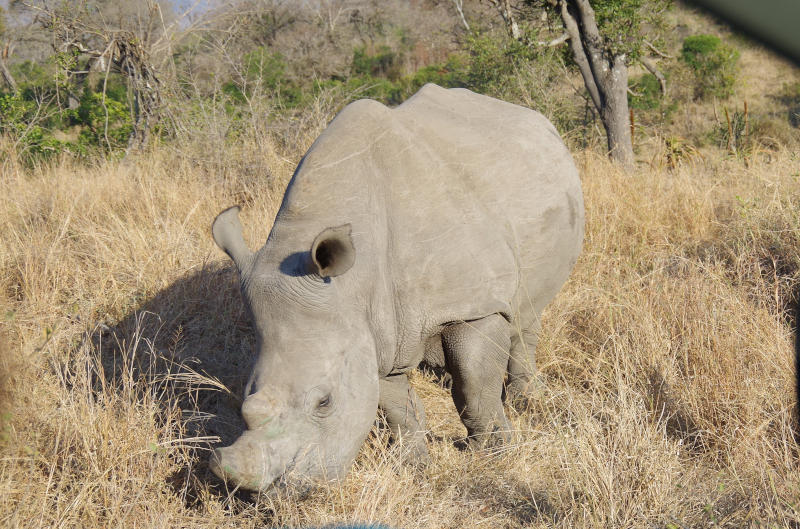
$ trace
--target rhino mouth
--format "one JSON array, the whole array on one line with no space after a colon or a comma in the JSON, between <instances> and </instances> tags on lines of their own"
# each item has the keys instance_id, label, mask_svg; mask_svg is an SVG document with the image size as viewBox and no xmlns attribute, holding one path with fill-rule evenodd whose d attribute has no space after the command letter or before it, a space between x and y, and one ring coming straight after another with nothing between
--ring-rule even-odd
<instances>
[{"instance_id":1,"label":"rhino mouth","mask_svg":"<svg viewBox=\"0 0 800 529\"><path fill-rule=\"evenodd\" d=\"M233 484L235 488L269 493L273 495L293 491L304 492L309 489L308 480L292 474L296 468L301 450L297 451L290 459L283 471L269 481L262 476L269 475L266 471L260 476L255 473L242 470L236 463L238 458L226 456L226 451L229 447L214 449L209 459L208 465L213 474L224 482Z\"/></svg>"}]
</instances>

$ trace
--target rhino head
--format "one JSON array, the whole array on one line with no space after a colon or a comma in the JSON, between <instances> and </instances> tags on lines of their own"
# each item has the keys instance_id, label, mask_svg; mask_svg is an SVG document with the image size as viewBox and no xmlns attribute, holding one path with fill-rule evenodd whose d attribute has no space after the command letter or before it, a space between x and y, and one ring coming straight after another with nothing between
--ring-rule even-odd
<instances>
[{"instance_id":1,"label":"rhino head","mask_svg":"<svg viewBox=\"0 0 800 529\"><path fill-rule=\"evenodd\" d=\"M357 265L350 225L321 229L305 251L285 252L286 245L272 239L288 239L272 233L264 248L253 254L245 244L238 216L239 208L234 207L221 212L212 225L213 239L232 259L239 271L244 302L252 316L257 334L258 359L245 390L245 397L241 410L247 429L232 446L215 449L209 464L214 474L243 489L264 490L273 485L293 485L319 479L335 479L344 475L355 457L374 420L378 402L378 372L375 345L363 307L358 311Z\"/></svg>"}]
</instances>

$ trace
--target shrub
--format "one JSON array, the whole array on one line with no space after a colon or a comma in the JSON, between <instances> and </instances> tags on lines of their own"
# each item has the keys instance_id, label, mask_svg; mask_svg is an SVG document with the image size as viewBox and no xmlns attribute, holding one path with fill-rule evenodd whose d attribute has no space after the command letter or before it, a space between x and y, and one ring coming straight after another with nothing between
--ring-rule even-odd
<instances>
[{"instance_id":1,"label":"shrub","mask_svg":"<svg viewBox=\"0 0 800 529\"><path fill-rule=\"evenodd\" d=\"M732 95L735 81L736 67L739 56L739 52L732 47L722 42L720 38L712 35L701 34L688 37L684 40L681 54L681 58L693 72L695 79L695 98L702 99L711 96L726 98Z\"/></svg>"},{"instance_id":2,"label":"shrub","mask_svg":"<svg viewBox=\"0 0 800 529\"><path fill-rule=\"evenodd\" d=\"M535 58L535 50L513 39L499 39L490 35L474 34L467 39L467 46L470 57L469 69L466 73L465 86L476 92L496 97L502 97L509 88L515 81L521 67L525 63Z\"/></svg>"},{"instance_id":3,"label":"shrub","mask_svg":"<svg viewBox=\"0 0 800 529\"><path fill-rule=\"evenodd\" d=\"M354 51L352 63L352 73L357 76L384 77L396 82L401 76L399 55L385 45L378 48L377 53L373 54L368 53L365 46L358 47Z\"/></svg>"},{"instance_id":4,"label":"shrub","mask_svg":"<svg viewBox=\"0 0 800 529\"><path fill-rule=\"evenodd\" d=\"M629 105L633 108L639 110L654 110L660 107L662 103L662 99L660 91L660 84L654 75L648 73L631 80L629 83L634 94L628 93Z\"/></svg>"},{"instance_id":5,"label":"shrub","mask_svg":"<svg viewBox=\"0 0 800 529\"><path fill-rule=\"evenodd\" d=\"M74 124L80 127L79 137L79 144L88 148L99 147L112 151L124 149L132 130L130 111L126 103L115 99L108 91L104 97L102 92L94 92L86 90L78 106L71 114Z\"/></svg>"},{"instance_id":6,"label":"shrub","mask_svg":"<svg viewBox=\"0 0 800 529\"><path fill-rule=\"evenodd\" d=\"M40 110L39 106L35 101L27 100L23 96L21 91L14 94L0 94L0 134L9 136L15 141L17 151L23 161L30 163L47 159L65 150L66 144L52 137L52 132L47 127L43 126L44 120L39 118Z\"/></svg>"},{"instance_id":7,"label":"shrub","mask_svg":"<svg viewBox=\"0 0 800 529\"><path fill-rule=\"evenodd\" d=\"M261 90L276 98L283 106L293 108L300 104L302 100L302 91L296 83L287 76L287 62L281 53L272 51L264 47L259 47L243 57L246 74L246 86L241 87L229 86L222 88L228 95L241 102L244 101L243 90L252 95L254 90Z\"/></svg>"}]
</instances>

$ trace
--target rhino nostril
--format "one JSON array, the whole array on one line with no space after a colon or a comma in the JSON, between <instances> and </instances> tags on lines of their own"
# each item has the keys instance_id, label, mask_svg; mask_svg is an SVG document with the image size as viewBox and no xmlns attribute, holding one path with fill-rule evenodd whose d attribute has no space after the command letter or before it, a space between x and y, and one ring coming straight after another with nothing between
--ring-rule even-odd
<instances>
[{"instance_id":1,"label":"rhino nostril","mask_svg":"<svg viewBox=\"0 0 800 529\"><path fill-rule=\"evenodd\" d=\"M253 398L249 398L244 401L241 410L242 415L249 429L255 429L260 427L269 422L270 416L264 403Z\"/></svg>"}]
</instances>

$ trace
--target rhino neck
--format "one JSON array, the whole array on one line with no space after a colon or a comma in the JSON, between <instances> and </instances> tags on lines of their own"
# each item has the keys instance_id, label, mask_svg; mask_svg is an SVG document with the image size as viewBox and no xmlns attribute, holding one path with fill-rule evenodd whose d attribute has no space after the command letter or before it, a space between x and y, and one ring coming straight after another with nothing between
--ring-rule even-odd
<instances>
[{"instance_id":1,"label":"rhino neck","mask_svg":"<svg viewBox=\"0 0 800 529\"><path fill-rule=\"evenodd\" d=\"M315 237L326 228L349 224L356 257L352 268L342 275L330 278L337 286L349 311L361 312L357 317L367 320L376 357L378 376L384 376L392 370L397 350L398 321L396 315L393 273L389 257L392 250L388 222L389 217L385 186L378 171L367 171L374 153L368 148L361 150L332 167L328 165L321 169L313 153L309 152L292 179L264 250L271 256L295 256L300 259L302 253L307 253ZM330 147L319 140L313 149L321 150ZM336 311L343 309L335 304L324 309ZM293 267L284 262L283 269L291 272Z\"/></svg>"}]
</instances>

